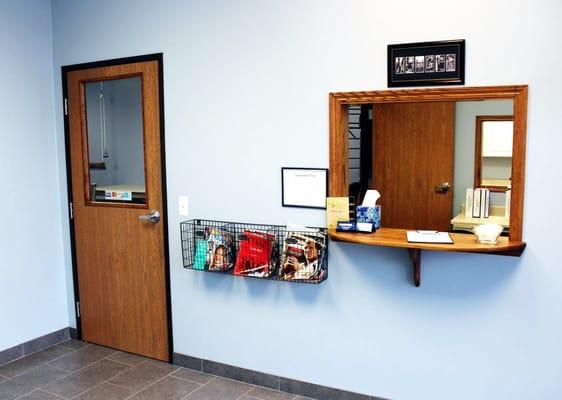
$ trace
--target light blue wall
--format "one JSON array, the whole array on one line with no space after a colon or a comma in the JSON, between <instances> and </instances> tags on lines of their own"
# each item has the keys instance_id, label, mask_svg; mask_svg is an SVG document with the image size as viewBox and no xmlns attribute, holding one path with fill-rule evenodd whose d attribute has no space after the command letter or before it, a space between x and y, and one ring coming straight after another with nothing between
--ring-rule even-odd
<instances>
[{"instance_id":1,"label":"light blue wall","mask_svg":"<svg viewBox=\"0 0 562 400\"><path fill-rule=\"evenodd\" d=\"M562 64L562 54L559 50L561 3L551 0L538 2L476 0L456 8L448 1L394 3L390 2L318 0L264 1L260 0L167 2L91 1L54 0L53 13L58 147L62 152L63 138L59 69L61 65L164 51L166 140L175 351L235 365L345 389L399 399L555 399L562 390L562 274L554 241L560 237L561 217L543 199L561 196L557 163L562 143L561 78L556 72ZM527 167L524 238L530 244L521 258L424 252L421 288L413 287L407 252L401 250L332 243L329 280L318 287L216 276L182 269L176 196L189 195L192 216L255 222L323 224L324 212L280 207L280 166L328 167L328 92L386 88L386 45L392 43L459 38L467 39L467 86L529 83ZM62 194L65 189L62 156L59 161ZM65 231L67 267L70 271L68 237Z\"/></svg>"},{"instance_id":2,"label":"light blue wall","mask_svg":"<svg viewBox=\"0 0 562 400\"><path fill-rule=\"evenodd\" d=\"M51 33L51 10L49 2L41 0L5 1L0 7L0 52L2 59L0 66L0 113L1 119L0 138L0 172L2 193L0 197L0 351L26 341L68 326L67 301L61 227L60 192L55 135L55 127Z\"/></svg>"}]
</instances>

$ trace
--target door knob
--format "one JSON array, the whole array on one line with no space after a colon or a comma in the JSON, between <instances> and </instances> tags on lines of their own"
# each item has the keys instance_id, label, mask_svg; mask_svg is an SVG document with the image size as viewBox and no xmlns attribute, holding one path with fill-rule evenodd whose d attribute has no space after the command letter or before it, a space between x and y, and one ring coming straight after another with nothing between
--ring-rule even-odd
<instances>
[{"instance_id":1,"label":"door knob","mask_svg":"<svg viewBox=\"0 0 562 400\"><path fill-rule=\"evenodd\" d=\"M142 215L137 218L142 221L149 221L155 224L159 222L161 217L159 211L153 210L147 215Z\"/></svg>"},{"instance_id":2,"label":"door knob","mask_svg":"<svg viewBox=\"0 0 562 400\"><path fill-rule=\"evenodd\" d=\"M450 190L451 186L449 183L450 182L444 182L440 184L435 186L434 189L436 193L446 193Z\"/></svg>"}]
</instances>

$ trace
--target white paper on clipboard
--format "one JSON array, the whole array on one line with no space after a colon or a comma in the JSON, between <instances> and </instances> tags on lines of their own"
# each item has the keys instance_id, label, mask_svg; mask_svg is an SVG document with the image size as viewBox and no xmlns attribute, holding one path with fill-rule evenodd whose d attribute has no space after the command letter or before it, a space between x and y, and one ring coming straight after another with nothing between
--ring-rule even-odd
<instances>
[{"instance_id":1,"label":"white paper on clipboard","mask_svg":"<svg viewBox=\"0 0 562 400\"><path fill-rule=\"evenodd\" d=\"M454 243L450 235L446 232L430 231L425 231L419 230L417 231L407 231L407 241L413 243L435 243L452 244Z\"/></svg>"}]
</instances>

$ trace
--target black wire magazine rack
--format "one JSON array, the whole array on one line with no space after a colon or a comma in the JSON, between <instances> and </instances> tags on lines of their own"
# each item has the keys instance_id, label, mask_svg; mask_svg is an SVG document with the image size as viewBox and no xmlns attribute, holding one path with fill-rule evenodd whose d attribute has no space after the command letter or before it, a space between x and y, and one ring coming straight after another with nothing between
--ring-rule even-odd
<instances>
[{"instance_id":1,"label":"black wire magazine rack","mask_svg":"<svg viewBox=\"0 0 562 400\"><path fill-rule=\"evenodd\" d=\"M201 219L195 219L180 223L183 261L184 268L203 271L262 279L317 284L328 278L328 236L325 228L308 228L292 229L285 226L231 222Z\"/></svg>"}]
</instances>

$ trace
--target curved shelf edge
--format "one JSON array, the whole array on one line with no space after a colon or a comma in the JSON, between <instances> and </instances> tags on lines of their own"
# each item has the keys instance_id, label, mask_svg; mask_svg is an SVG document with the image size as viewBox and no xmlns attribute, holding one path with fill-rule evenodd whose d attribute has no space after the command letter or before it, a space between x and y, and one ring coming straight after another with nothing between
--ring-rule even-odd
<instances>
[{"instance_id":1,"label":"curved shelf edge","mask_svg":"<svg viewBox=\"0 0 562 400\"><path fill-rule=\"evenodd\" d=\"M482 244L476 243L475 236L471 234L453 233L450 234L454 242L453 244L417 243L408 243L406 236L407 230L403 229L386 228L382 228L373 233L339 232L332 229L328 230L328 234L331 240L375 246L406 248L413 263L414 271L413 277L415 286L420 286L421 282L421 250L477 253L520 257L526 246L526 242L517 242L511 241L506 237L500 237L498 243L494 245Z\"/></svg>"}]
</instances>

